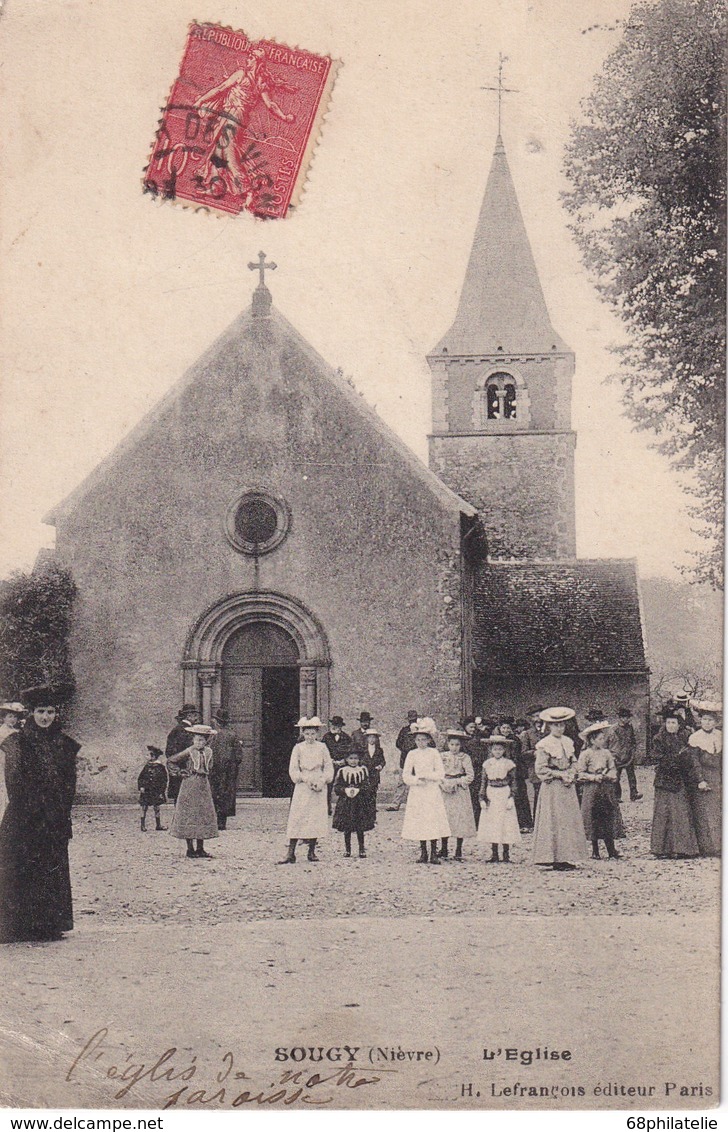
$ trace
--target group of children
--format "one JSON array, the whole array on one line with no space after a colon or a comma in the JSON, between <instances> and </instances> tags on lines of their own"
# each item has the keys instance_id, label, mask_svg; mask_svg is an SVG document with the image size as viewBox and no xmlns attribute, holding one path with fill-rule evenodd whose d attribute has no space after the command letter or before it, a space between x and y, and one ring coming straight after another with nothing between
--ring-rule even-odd
<instances>
[{"instance_id":1,"label":"group of children","mask_svg":"<svg viewBox=\"0 0 728 1132\"><path fill-rule=\"evenodd\" d=\"M491 847L490 862L510 862L510 847L522 840L516 803L516 764L508 755L517 740L498 734L483 739L489 754L483 761L477 824L470 791L475 775L472 759L462 746L469 736L458 726L446 731L447 748L442 754L433 742L431 720L411 724L415 746L406 754L401 777L408 792L401 837L419 843L421 863L438 864L449 857L451 839L455 840L453 860L463 860L463 842L472 836ZM573 742L565 733L566 723L576 715L571 709L560 707L543 710L539 716L549 732L536 745L536 773L540 782L534 830L533 862L559 870L574 869L573 862L586 856L587 836L592 844L592 857L600 858L599 841L603 841L610 858L619 858L613 841L625 835L617 795L617 772L614 759L603 743L610 725L606 720L593 723L580 734L586 745L577 761ZM308 860L317 861L316 845L329 829L326 801L327 784L332 783L336 800L332 826L344 834L345 856L350 858L352 833L357 836L360 857L366 857L365 835L376 823L376 797L370 783L368 769L358 749L350 749L343 764L336 770L327 745L318 740L322 722L315 717L298 720L302 735L291 756L290 773L294 788L287 829L288 852L281 864L294 864L299 840L308 843ZM577 797L576 780L582 784L581 805Z\"/></svg>"},{"instance_id":2,"label":"group of children","mask_svg":"<svg viewBox=\"0 0 728 1132\"><path fill-rule=\"evenodd\" d=\"M433 740L434 722L425 718L411 723L414 746L408 751L401 771L407 795L401 838L419 843L421 863L439 864L450 857L450 842L454 839L453 860L462 861L464 840L474 837L491 847L490 862L510 862L510 848L521 841L516 763L510 756L519 740L497 732L478 741L485 750L477 802L471 791L476 773L467 746L470 735L460 726L446 730L446 749L441 753ZM590 841L592 859L600 859L602 842L610 859L620 859L614 842L625 836L618 789L618 766L606 743L614 729L607 720L594 720L579 733L580 754L566 731L576 716L571 708L552 706L537 715L546 733L535 743L535 813L533 825L532 864L570 871L587 855ZM289 769L293 790L287 825L288 851L281 864L295 864L298 841L307 842L309 861L317 861L316 844L333 828L344 835L344 857L352 856L352 835L356 835L359 858L366 858L365 835L375 828L381 754L378 731L364 728L365 746L347 745L344 758L332 759L330 745L319 740L322 722L315 716L298 720L301 738L292 751ZM652 851L657 856L675 857L720 854L722 732L718 729L719 704L697 704L701 726L689 734L678 713L669 708L653 745L656 764ZM191 745L166 761L178 767L183 779L169 833L186 841L188 858L208 858L204 840L218 836L218 823L209 782L213 754L207 744L215 729L199 724L187 726ZM167 772L161 749L149 747L150 757L139 778L143 831L148 808L153 807L157 829L161 829L160 806L165 799Z\"/></svg>"}]
</instances>

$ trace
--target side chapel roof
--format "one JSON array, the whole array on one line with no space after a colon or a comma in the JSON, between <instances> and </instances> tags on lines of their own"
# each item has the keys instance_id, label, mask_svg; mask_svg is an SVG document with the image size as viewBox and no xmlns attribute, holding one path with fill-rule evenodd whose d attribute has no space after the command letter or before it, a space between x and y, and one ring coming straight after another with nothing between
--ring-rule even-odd
<instances>
[{"instance_id":1,"label":"side chapel roof","mask_svg":"<svg viewBox=\"0 0 728 1132\"><path fill-rule=\"evenodd\" d=\"M480 569L475 583L473 631L473 665L481 673L494 676L537 674L646 672L641 607L635 560L581 560L542 562L494 562Z\"/></svg>"}]
</instances>

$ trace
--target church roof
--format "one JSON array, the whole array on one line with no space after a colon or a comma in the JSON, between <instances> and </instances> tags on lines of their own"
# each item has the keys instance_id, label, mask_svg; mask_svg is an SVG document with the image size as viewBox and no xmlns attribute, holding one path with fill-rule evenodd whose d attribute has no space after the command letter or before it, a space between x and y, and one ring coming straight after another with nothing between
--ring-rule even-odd
<instances>
[{"instance_id":1,"label":"church roof","mask_svg":"<svg viewBox=\"0 0 728 1132\"><path fill-rule=\"evenodd\" d=\"M506 354L571 352L552 327L501 137L497 140L455 321L433 353L453 356L493 354L502 350Z\"/></svg>"},{"instance_id":2,"label":"church roof","mask_svg":"<svg viewBox=\"0 0 728 1132\"><path fill-rule=\"evenodd\" d=\"M635 560L598 560L492 563L483 567L476 580L474 596L473 665L480 672L493 676L555 673L625 673L646 671L641 609Z\"/></svg>"},{"instance_id":3,"label":"church roof","mask_svg":"<svg viewBox=\"0 0 728 1132\"><path fill-rule=\"evenodd\" d=\"M271 297L267 287L261 285L254 291L252 306L240 314L170 390L71 493L43 517L43 522L53 525L69 514L88 494L112 475L126 456L140 446L170 410L176 407L184 393L197 382L209 380L209 373L219 356L230 347L240 343L250 353L261 352L261 364L266 365L271 333L279 343L288 343L298 348L349 403L352 413L364 417L383 442L430 491L439 502L450 511L472 517L477 514L477 510L443 483L415 454L333 367L328 364L302 336L271 304ZM270 328L265 342L261 342L258 329Z\"/></svg>"}]
</instances>

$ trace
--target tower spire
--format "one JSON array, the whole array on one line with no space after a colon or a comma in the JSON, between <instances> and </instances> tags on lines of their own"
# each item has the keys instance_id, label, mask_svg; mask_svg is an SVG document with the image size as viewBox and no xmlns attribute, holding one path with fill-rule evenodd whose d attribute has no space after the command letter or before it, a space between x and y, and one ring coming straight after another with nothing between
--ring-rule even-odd
<instances>
[{"instance_id":1,"label":"tower spire","mask_svg":"<svg viewBox=\"0 0 728 1132\"><path fill-rule=\"evenodd\" d=\"M436 348L435 354L464 355L485 355L500 352L523 354L569 351L567 347L553 329L511 175L502 139L498 135L455 320L450 329Z\"/></svg>"}]
</instances>

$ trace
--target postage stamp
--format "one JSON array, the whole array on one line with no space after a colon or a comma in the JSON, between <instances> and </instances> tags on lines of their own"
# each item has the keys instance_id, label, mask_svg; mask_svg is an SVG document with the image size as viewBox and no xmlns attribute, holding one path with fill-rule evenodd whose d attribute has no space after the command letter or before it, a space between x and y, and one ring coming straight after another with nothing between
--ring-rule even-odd
<instances>
[{"instance_id":1,"label":"postage stamp","mask_svg":"<svg viewBox=\"0 0 728 1132\"><path fill-rule=\"evenodd\" d=\"M156 197L187 202L235 216L244 210L266 219L284 218L300 199L339 63L329 57L266 40L252 41L244 32L209 24L191 23L179 73L163 111L143 180L144 190Z\"/></svg>"}]
</instances>

